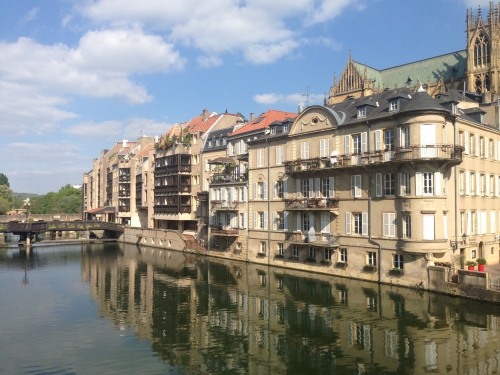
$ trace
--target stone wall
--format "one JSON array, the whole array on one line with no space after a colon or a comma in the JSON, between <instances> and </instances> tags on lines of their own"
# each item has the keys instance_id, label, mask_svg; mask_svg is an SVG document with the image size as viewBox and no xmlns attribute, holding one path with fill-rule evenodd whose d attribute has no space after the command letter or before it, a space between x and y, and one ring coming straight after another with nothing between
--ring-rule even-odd
<instances>
[{"instance_id":1,"label":"stone wall","mask_svg":"<svg viewBox=\"0 0 500 375\"><path fill-rule=\"evenodd\" d=\"M82 220L82 214L30 214L30 218L31 218L35 221L51 221L55 220L64 221L71 221ZM21 222L26 220L26 215L21 214L19 215L0 215L0 222L19 221Z\"/></svg>"},{"instance_id":2,"label":"stone wall","mask_svg":"<svg viewBox=\"0 0 500 375\"><path fill-rule=\"evenodd\" d=\"M125 232L120 236L119 241L129 243L147 246L181 251L185 250L185 241L182 236L177 231L164 229L148 229L131 227L125 226Z\"/></svg>"}]
</instances>

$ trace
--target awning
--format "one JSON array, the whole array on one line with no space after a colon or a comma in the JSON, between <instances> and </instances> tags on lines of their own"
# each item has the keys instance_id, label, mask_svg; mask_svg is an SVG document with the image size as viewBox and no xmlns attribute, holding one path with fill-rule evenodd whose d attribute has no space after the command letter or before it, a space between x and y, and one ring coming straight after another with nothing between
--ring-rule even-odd
<instances>
[{"instance_id":1,"label":"awning","mask_svg":"<svg viewBox=\"0 0 500 375\"><path fill-rule=\"evenodd\" d=\"M101 207L94 209L89 210L88 209L87 214L101 214L110 213L114 213L116 212L116 208L113 206L108 206L104 207Z\"/></svg>"},{"instance_id":2,"label":"awning","mask_svg":"<svg viewBox=\"0 0 500 375\"><path fill-rule=\"evenodd\" d=\"M207 164L229 164L233 163L236 164L236 162L233 158L225 157L219 157L215 159L207 162L209 163Z\"/></svg>"}]
</instances>

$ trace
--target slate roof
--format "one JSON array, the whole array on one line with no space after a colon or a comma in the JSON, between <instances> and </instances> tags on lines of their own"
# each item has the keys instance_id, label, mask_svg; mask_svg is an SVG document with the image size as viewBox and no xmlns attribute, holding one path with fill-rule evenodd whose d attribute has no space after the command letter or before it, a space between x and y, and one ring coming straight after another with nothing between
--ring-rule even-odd
<instances>
[{"instance_id":1,"label":"slate roof","mask_svg":"<svg viewBox=\"0 0 500 375\"><path fill-rule=\"evenodd\" d=\"M467 67L467 54L465 50L455 52L405 64L381 70L366 66L368 78L372 80L375 88L379 87L384 88L404 87L410 76L412 81L410 86L415 86L418 79L422 83L426 83L429 78L431 82L438 82L442 73L445 82L451 80L452 74L455 81L464 78ZM363 77L365 64L354 61L352 62Z\"/></svg>"},{"instance_id":2,"label":"slate roof","mask_svg":"<svg viewBox=\"0 0 500 375\"><path fill-rule=\"evenodd\" d=\"M293 121L298 115L297 113L287 112L276 110L270 110L258 116L253 120L238 129L229 135L232 136L243 134L265 129L268 129L270 124L277 121L282 122L286 120Z\"/></svg>"},{"instance_id":3,"label":"slate roof","mask_svg":"<svg viewBox=\"0 0 500 375\"><path fill-rule=\"evenodd\" d=\"M207 133L207 137L203 149L204 153L206 151L212 151L225 149L227 148L227 144L223 144L222 140L219 146L216 146L215 140L217 139L221 139L225 137L227 138L228 134L232 132L235 126L231 126L226 128L220 129ZM208 147L208 140L212 140L213 142L212 147Z\"/></svg>"}]
</instances>

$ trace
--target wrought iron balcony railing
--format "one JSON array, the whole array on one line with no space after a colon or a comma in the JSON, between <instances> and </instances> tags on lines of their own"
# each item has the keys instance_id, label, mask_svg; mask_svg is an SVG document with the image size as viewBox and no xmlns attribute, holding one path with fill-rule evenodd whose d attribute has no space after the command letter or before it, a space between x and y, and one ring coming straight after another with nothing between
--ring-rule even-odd
<instances>
[{"instance_id":1,"label":"wrought iron balcony railing","mask_svg":"<svg viewBox=\"0 0 500 375\"><path fill-rule=\"evenodd\" d=\"M340 236L339 234L317 233L288 232L285 239L287 242L301 244L308 244L314 246L337 246L339 241Z\"/></svg>"},{"instance_id":2,"label":"wrought iron balcony railing","mask_svg":"<svg viewBox=\"0 0 500 375\"><path fill-rule=\"evenodd\" d=\"M339 200L332 198L303 198L301 199L284 199L285 205L285 209L288 210L338 210L339 206Z\"/></svg>"}]
</instances>

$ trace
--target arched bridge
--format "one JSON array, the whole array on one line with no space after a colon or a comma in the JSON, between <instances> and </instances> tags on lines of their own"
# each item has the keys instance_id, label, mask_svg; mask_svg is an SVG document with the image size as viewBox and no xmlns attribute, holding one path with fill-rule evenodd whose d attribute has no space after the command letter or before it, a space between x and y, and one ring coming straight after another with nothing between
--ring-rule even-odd
<instances>
[{"instance_id":1,"label":"arched bridge","mask_svg":"<svg viewBox=\"0 0 500 375\"><path fill-rule=\"evenodd\" d=\"M25 222L26 223L18 222L0 222L0 232L19 234L24 234L29 233L34 234L54 231L85 231L102 230L123 233L124 229L123 225L113 223L96 221L52 221L48 222L31 222L33 223Z\"/></svg>"}]
</instances>

